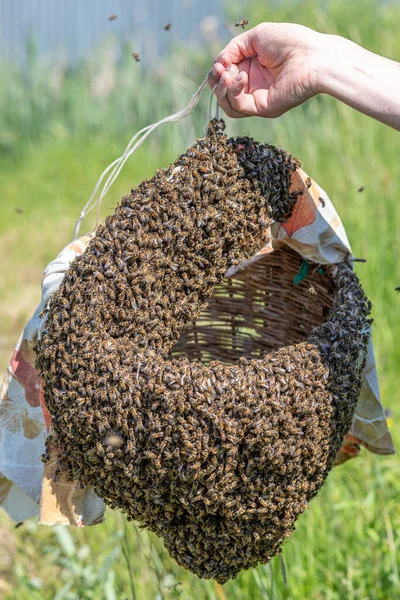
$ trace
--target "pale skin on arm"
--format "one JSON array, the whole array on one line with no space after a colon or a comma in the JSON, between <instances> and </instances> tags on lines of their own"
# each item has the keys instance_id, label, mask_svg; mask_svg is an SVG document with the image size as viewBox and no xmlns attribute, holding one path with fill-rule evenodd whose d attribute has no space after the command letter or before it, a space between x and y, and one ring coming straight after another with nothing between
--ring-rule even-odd
<instances>
[{"instance_id":1,"label":"pale skin on arm","mask_svg":"<svg viewBox=\"0 0 400 600\"><path fill-rule=\"evenodd\" d=\"M322 34L300 25L280 23L263 23L232 39L218 56L209 75L209 86L214 88L220 105L228 116L239 118L249 116L277 117L319 93L327 93L354 108L400 131L400 63L377 55L348 40L337 36Z\"/></svg>"}]
</instances>

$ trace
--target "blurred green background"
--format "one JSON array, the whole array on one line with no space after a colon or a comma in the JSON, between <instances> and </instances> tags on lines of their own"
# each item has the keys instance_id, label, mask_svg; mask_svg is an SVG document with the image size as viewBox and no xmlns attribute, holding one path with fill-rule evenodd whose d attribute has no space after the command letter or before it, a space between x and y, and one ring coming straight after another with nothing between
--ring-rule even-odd
<instances>
[{"instance_id":1,"label":"blurred green background","mask_svg":"<svg viewBox=\"0 0 400 600\"><path fill-rule=\"evenodd\" d=\"M241 574L238 579L222 587L200 580L176 566L156 537L127 524L121 514L108 512L106 524L82 530L39 527L33 518L17 529L5 513L0 512L0 597L18 600L54 599L219 600L285 599L302 600L400 600L399 550L400 510L400 469L398 457L376 457L363 450L361 457L332 471L322 491L298 522L297 529L282 551L288 577L285 585L279 558L268 565ZM100 173L125 147L131 135L144 126L182 108L207 74L214 57L230 37L220 41L214 37L195 51L177 43L165 58L149 69L131 59L132 48L122 44L118 60L109 41L84 61L68 67L58 62L42 65L32 41L27 43L27 70L0 63L0 256L0 367L4 370L21 330L39 301L42 269L70 241L74 224ZM281 146L300 158L304 169L328 192L344 222L355 256L367 258L367 263L357 265L357 272L373 306L373 333L384 406L391 409L395 444L399 444L400 295L394 291L400 284L400 186L399 133L358 113L328 97L318 97L274 121L255 119L227 120L228 135L245 134ZM235 18L250 19L250 26L265 20L301 23L323 32L340 34L382 55L400 61L400 3L370 0L352 3L343 1L252 1L226 5L227 29L235 33ZM103 204L103 216L110 212L121 196L158 168L169 164L199 136L203 135L206 125L209 94L205 92L195 112L185 121L160 128L130 160ZM89 217L80 231L90 231L95 221Z\"/></svg>"}]
</instances>

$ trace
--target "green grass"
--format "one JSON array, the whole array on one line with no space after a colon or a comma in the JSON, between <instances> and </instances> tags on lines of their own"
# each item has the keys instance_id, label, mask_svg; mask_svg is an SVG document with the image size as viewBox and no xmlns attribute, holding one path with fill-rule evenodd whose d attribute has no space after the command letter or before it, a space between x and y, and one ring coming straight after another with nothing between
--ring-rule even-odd
<instances>
[{"instance_id":1,"label":"green grass","mask_svg":"<svg viewBox=\"0 0 400 600\"><path fill-rule=\"evenodd\" d=\"M108 512L106 524L83 530L41 527L32 519L16 530L7 515L0 514L0 596L15 600L57 599L222 600L290 599L295 600L400 600L399 552L400 548L400 466L398 457L375 457L364 450L361 457L333 471L319 495L299 520L296 531L283 550L288 582L285 587L278 558L270 564L242 574L219 590L212 582L203 582L177 566L155 536L135 528L116 513ZM212 50L208 49L202 56L187 57L180 53L173 77L163 64L156 75L143 77L138 91L136 66L126 62L115 66L114 86L106 97L95 99L88 82L102 66L97 60L60 75L63 89L58 95L49 88L49 76L34 62L31 80L4 69L0 84L8 99L0 93L0 252L2 263L0 274L0 367L4 369L21 329L39 301L41 275L44 267L70 239L73 225L101 170L123 150L132 132L182 106L205 75ZM257 120L227 121L228 134L248 134L283 147L301 158L304 169L328 192L343 220L355 255L368 260L356 268L374 307L374 339L384 406L392 409L394 424L400 420L397 398L399 384L400 344L400 297L393 289L400 285L400 188L399 133L375 122L326 97L320 97L274 121ZM371 8L343 2L307 2L273 3L249 2L245 13L233 6L234 17L251 18L251 24L263 19L294 21L349 36L374 50L400 60L398 21L399 5L367 1ZM205 128L207 93L192 119L182 125L167 125L129 161L102 208L105 216L126 191L170 162ZM81 231L90 230L94 221L90 216ZM392 432L398 446L400 438L396 424Z\"/></svg>"}]
</instances>

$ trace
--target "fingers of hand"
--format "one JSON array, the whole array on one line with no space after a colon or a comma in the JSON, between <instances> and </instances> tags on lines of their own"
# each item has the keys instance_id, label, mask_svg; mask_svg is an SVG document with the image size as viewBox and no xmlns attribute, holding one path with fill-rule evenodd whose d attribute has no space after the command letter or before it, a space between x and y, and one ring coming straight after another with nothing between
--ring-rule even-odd
<instances>
[{"instance_id":1,"label":"fingers of hand","mask_svg":"<svg viewBox=\"0 0 400 600\"><path fill-rule=\"evenodd\" d=\"M245 90L248 85L248 76L247 72L243 71L235 76L229 86L228 91L228 95L230 99L236 100L240 96L244 95Z\"/></svg>"},{"instance_id":2,"label":"fingers of hand","mask_svg":"<svg viewBox=\"0 0 400 600\"><path fill-rule=\"evenodd\" d=\"M208 84L211 89L213 89L215 85L219 82L221 76L224 72L225 70L224 66L221 63L215 62L213 66L208 75Z\"/></svg>"},{"instance_id":3,"label":"fingers of hand","mask_svg":"<svg viewBox=\"0 0 400 600\"><path fill-rule=\"evenodd\" d=\"M223 109L227 116L235 118L242 118L248 116L268 116L264 111L267 99L268 91L263 89L263 98L257 102L253 94L246 93L248 88L249 81L248 70L245 66L246 61L242 61L241 65L231 64L222 54L219 58L224 62L215 62L209 74L208 79L209 86L215 90L219 106Z\"/></svg>"},{"instance_id":4,"label":"fingers of hand","mask_svg":"<svg viewBox=\"0 0 400 600\"><path fill-rule=\"evenodd\" d=\"M228 71L234 77L239 71L239 67L235 64L230 64L229 67L220 62L216 61L213 66L208 75L208 84L211 89L219 82L220 78L225 71Z\"/></svg>"},{"instance_id":5,"label":"fingers of hand","mask_svg":"<svg viewBox=\"0 0 400 600\"><path fill-rule=\"evenodd\" d=\"M215 92L219 106L221 107L228 116L235 117L242 116L239 114L234 114L237 112L232 109L229 103L227 96L227 90L229 86L233 80L233 76L228 72L224 70L215 88Z\"/></svg>"},{"instance_id":6,"label":"fingers of hand","mask_svg":"<svg viewBox=\"0 0 400 600\"><path fill-rule=\"evenodd\" d=\"M229 53L224 52L223 50L217 57L215 60L215 63L219 63L222 64L225 69L229 69L231 67L232 63L232 58Z\"/></svg>"},{"instance_id":7,"label":"fingers of hand","mask_svg":"<svg viewBox=\"0 0 400 600\"><path fill-rule=\"evenodd\" d=\"M257 37L256 32L258 28L254 28L242 33L233 38L221 52L215 61L221 62L225 67L229 68L232 63L238 63L255 54L256 53L254 43Z\"/></svg>"},{"instance_id":8,"label":"fingers of hand","mask_svg":"<svg viewBox=\"0 0 400 600\"><path fill-rule=\"evenodd\" d=\"M243 71L237 75L227 89L227 98L232 109L242 114L242 116L258 115L253 95L245 92L248 82L248 74Z\"/></svg>"},{"instance_id":9,"label":"fingers of hand","mask_svg":"<svg viewBox=\"0 0 400 600\"><path fill-rule=\"evenodd\" d=\"M243 72L235 77L233 77L231 73L224 71L215 89L215 93L220 106L228 116L236 118L244 117L254 113L243 112L241 108L245 103L242 96L250 96L244 93L245 86L247 85L247 74Z\"/></svg>"}]
</instances>

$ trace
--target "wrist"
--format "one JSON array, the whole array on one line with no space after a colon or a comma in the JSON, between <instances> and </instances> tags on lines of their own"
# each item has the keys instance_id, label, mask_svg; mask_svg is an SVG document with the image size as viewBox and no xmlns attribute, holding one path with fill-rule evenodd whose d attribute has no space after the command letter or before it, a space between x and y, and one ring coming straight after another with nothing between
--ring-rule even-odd
<instances>
[{"instance_id":1,"label":"wrist","mask_svg":"<svg viewBox=\"0 0 400 600\"><path fill-rule=\"evenodd\" d=\"M318 51L314 55L313 68L314 90L316 94L321 93L329 94L336 97L337 88L339 88L341 79L347 78L347 72L351 70L351 51L349 52L348 44L360 48L346 39L336 35L326 34L320 34Z\"/></svg>"},{"instance_id":2,"label":"wrist","mask_svg":"<svg viewBox=\"0 0 400 600\"><path fill-rule=\"evenodd\" d=\"M349 40L333 35L322 34L319 43L319 50L315 50L313 65L315 84L314 93L326 93L354 108L400 131L400 63L391 60L375 54Z\"/></svg>"}]
</instances>

